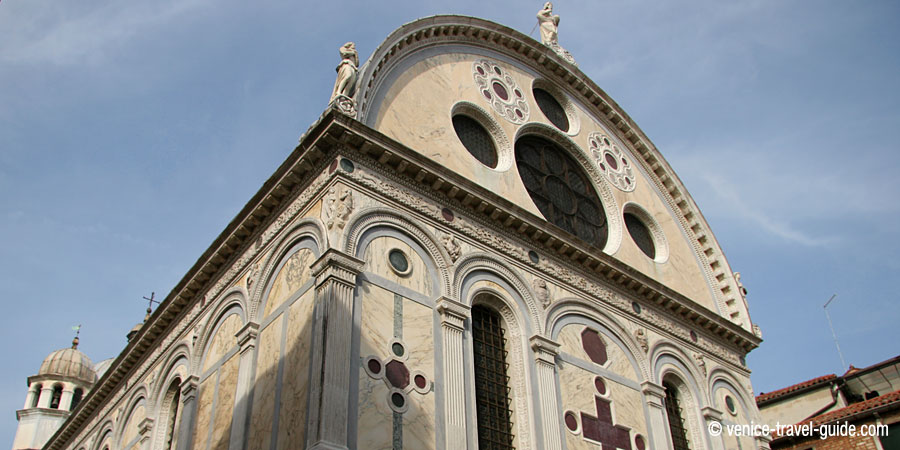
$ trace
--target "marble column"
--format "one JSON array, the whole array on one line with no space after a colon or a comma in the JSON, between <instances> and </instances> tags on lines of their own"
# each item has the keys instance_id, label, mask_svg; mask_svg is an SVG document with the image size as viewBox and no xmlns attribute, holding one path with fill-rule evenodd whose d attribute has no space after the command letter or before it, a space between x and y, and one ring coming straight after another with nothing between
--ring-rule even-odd
<instances>
[{"instance_id":1,"label":"marble column","mask_svg":"<svg viewBox=\"0 0 900 450\"><path fill-rule=\"evenodd\" d=\"M328 250L311 266L316 285L316 313L313 340L313 370L310 382L310 409L308 419L308 441L310 449L346 449L348 444L348 413L352 348L354 297L356 278L365 262L332 248Z\"/></svg>"},{"instance_id":2,"label":"marble column","mask_svg":"<svg viewBox=\"0 0 900 450\"><path fill-rule=\"evenodd\" d=\"M193 441L194 425L196 419L197 397L199 386L199 378L195 375L186 378L180 385L182 408L180 423L178 426L178 437L176 450L191 450Z\"/></svg>"},{"instance_id":3,"label":"marble column","mask_svg":"<svg viewBox=\"0 0 900 450\"><path fill-rule=\"evenodd\" d=\"M444 414L444 432L447 449L457 449L466 448L467 444L466 421L466 398L464 374L464 343L463 338L466 320L470 317L470 307L446 297L441 297L436 304L441 320L441 333L443 358L442 365L445 409Z\"/></svg>"},{"instance_id":4,"label":"marble column","mask_svg":"<svg viewBox=\"0 0 900 450\"><path fill-rule=\"evenodd\" d=\"M70 411L71 409L71 405L74 391L72 385L68 383L64 383L60 401L59 406L59 410Z\"/></svg>"},{"instance_id":5,"label":"marble column","mask_svg":"<svg viewBox=\"0 0 900 450\"><path fill-rule=\"evenodd\" d=\"M50 405L53 394L53 385L43 385L40 395L38 405L39 408L50 408Z\"/></svg>"},{"instance_id":6,"label":"marble column","mask_svg":"<svg viewBox=\"0 0 900 450\"><path fill-rule=\"evenodd\" d=\"M650 381L646 381L641 384L644 400L648 407L650 423L648 425L650 437L648 437L652 444L649 448L658 449L665 449L669 448L668 429L665 408L665 388Z\"/></svg>"},{"instance_id":7,"label":"marble column","mask_svg":"<svg viewBox=\"0 0 900 450\"><path fill-rule=\"evenodd\" d=\"M139 433L140 437L139 441L141 450L149 450L151 445L151 440L154 422L154 420L150 418L144 418L139 424Z\"/></svg>"},{"instance_id":8,"label":"marble column","mask_svg":"<svg viewBox=\"0 0 900 450\"><path fill-rule=\"evenodd\" d=\"M725 450L724 438L723 437L725 433L724 429L722 412L709 406L708 406L701 409L701 412L704 418L704 432L709 438L711 450ZM719 427L723 431L718 435L714 435L708 431L711 429L711 424L717 422Z\"/></svg>"},{"instance_id":9,"label":"marble column","mask_svg":"<svg viewBox=\"0 0 900 450\"><path fill-rule=\"evenodd\" d=\"M241 450L247 448L247 431L250 419L250 406L252 387L255 357L259 324L254 322L249 322L235 334L240 348L240 358L234 409L232 419L231 433L229 445L229 450Z\"/></svg>"},{"instance_id":10,"label":"marble column","mask_svg":"<svg viewBox=\"0 0 900 450\"><path fill-rule=\"evenodd\" d=\"M542 336L536 335L530 338L531 347L534 352L540 397L541 414L544 442L544 448L548 450L562 450L561 418L556 386L556 357L559 351L559 344Z\"/></svg>"},{"instance_id":11,"label":"marble column","mask_svg":"<svg viewBox=\"0 0 900 450\"><path fill-rule=\"evenodd\" d=\"M37 388L37 383L32 383L26 396L25 403L23 409L29 409L37 405L37 400L40 396L40 392Z\"/></svg>"}]
</instances>

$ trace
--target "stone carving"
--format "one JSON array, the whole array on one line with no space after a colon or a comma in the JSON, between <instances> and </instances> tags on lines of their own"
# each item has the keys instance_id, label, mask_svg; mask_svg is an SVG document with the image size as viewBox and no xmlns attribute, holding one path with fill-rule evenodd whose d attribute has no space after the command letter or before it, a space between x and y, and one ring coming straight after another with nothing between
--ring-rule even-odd
<instances>
[{"instance_id":1,"label":"stone carving","mask_svg":"<svg viewBox=\"0 0 900 450\"><path fill-rule=\"evenodd\" d=\"M540 26L541 40L543 44L549 47L561 57L571 64L577 66L574 59L569 52L560 46L558 42L558 32L559 16L552 13L553 6L551 2L546 2L542 10L537 13L537 18Z\"/></svg>"},{"instance_id":2,"label":"stone carving","mask_svg":"<svg viewBox=\"0 0 900 450\"><path fill-rule=\"evenodd\" d=\"M649 350L649 345L648 338L646 332L643 328L637 328L634 332L634 336L644 353L647 353Z\"/></svg>"},{"instance_id":3,"label":"stone carving","mask_svg":"<svg viewBox=\"0 0 900 450\"><path fill-rule=\"evenodd\" d=\"M741 276L740 272L734 272L733 276L738 287L738 290L741 296L745 298L748 293L747 289L744 286L741 280Z\"/></svg>"},{"instance_id":4,"label":"stone carving","mask_svg":"<svg viewBox=\"0 0 900 450\"><path fill-rule=\"evenodd\" d=\"M455 263L461 255L461 246L453 235L448 233L446 233L441 236L441 242L449 257L450 257L451 263Z\"/></svg>"},{"instance_id":5,"label":"stone carving","mask_svg":"<svg viewBox=\"0 0 900 450\"><path fill-rule=\"evenodd\" d=\"M539 278L534 278L532 285L535 292L536 298L545 309L549 307L552 302L547 284L543 279Z\"/></svg>"},{"instance_id":6,"label":"stone carving","mask_svg":"<svg viewBox=\"0 0 900 450\"><path fill-rule=\"evenodd\" d=\"M707 375L707 368L704 356L703 355L699 353L695 353L693 356L699 369L704 377L708 376Z\"/></svg>"},{"instance_id":7,"label":"stone carving","mask_svg":"<svg viewBox=\"0 0 900 450\"><path fill-rule=\"evenodd\" d=\"M301 250L290 257L286 264L286 279L288 288L292 291L299 289L305 271L309 268L310 264L309 260L310 252Z\"/></svg>"},{"instance_id":8,"label":"stone carving","mask_svg":"<svg viewBox=\"0 0 900 450\"><path fill-rule=\"evenodd\" d=\"M353 42L348 42L338 49L342 59L340 63L336 68L337 76L330 101L337 109L346 114L355 116L356 111L353 97L355 94L359 63L358 59L358 55Z\"/></svg>"},{"instance_id":9,"label":"stone carving","mask_svg":"<svg viewBox=\"0 0 900 450\"><path fill-rule=\"evenodd\" d=\"M352 192L348 187L341 186L339 187L330 187L324 201L323 212L326 225L329 229L336 227L342 230L353 209L353 199Z\"/></svg>"},{"instance_id":10,"label":"stone carving","mask_svg":"<svg viewBox=\"0 0 900 450\"><path fill-rule=\"evenodd\" d=\"M255 264L248 273L246 279L246 287L248 292L250 292L253 285L256 281L259 275L260 268L259 263Z\"/></svg>"},{"instance_id":11,"label":"stone carving","mask_svg":"<svg viewBox=\"0 0 900 450\"><path fill-rule=\"evenodd\" d=\"M601 173L616 187L625 192L629 192L634 190L636 185L636 180L632 166L622 150L618 147L610 137L603 133L599 132L593 132L588 136L589 147L594 162L600 170Z\"/></svg>"},{"instance_id":12,"label":"stone carving","mask_svg":"<svg viewBox=\"0 0 900 450\"><path fill-rule=\"evenodd\" d=\"M529 108L523 92L518 86L515 80L502 67L492 60L480 59L473 64L473 75L475 83L485 100L489 102L495 111L514 124L521 124L527 121L529 117Z\"/></svg>"}]
</instances>

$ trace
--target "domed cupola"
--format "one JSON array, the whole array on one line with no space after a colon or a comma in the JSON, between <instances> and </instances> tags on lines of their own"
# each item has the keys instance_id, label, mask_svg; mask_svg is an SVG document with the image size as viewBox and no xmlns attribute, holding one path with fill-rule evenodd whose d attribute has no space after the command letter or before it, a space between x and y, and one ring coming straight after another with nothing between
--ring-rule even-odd
<instances>
[{"instance_id":1,"label":"domed cupola","mask_svg":"<svg viewBox=\"0 0 900 450\"><path fill-rule=\"evenodd\" d=\"M71 348L67 348L54 351L47 356L42 363L37 375L50 377L69 378L87 383L88 384L93 384L97 377L96 373L93 368L94 364L85 354L77 349L78 340L76 337Z\"/></svg>"}]
</instances>

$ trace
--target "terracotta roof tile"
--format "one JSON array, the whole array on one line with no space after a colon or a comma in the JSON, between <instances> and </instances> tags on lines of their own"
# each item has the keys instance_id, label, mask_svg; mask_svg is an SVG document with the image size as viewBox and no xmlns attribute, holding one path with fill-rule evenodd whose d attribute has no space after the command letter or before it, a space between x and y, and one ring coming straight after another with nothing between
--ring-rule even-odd
<instances>
[{"instance_id":1,"label":"terracotta roof tile","mask_svg":"<svg viewBox=\"0 0 900 450\"><path fill-rule=\"evenodd\" d=\"M797 426L804 425L808 423L813 427L816 427L860 414L872 410L893 404L900 406L900 390L899 390L861 402L855 403L840 409L824 413L806 420L799 422ZM774 434L773 438L778 439L780 435Z\"/></svg>"},{"instance_id":2,"label":"terracotta roof tile","mask_svg":"<svg viewBox=\"0 0 900 450\"><path fill-rule=\"evenodd\" d=\"M791 386L767 393L761 393L756 399L757 404L775 399L803 389L826 383L837 378L836 374L830 374L799 383Z\"/></svg>"}]
</instances>

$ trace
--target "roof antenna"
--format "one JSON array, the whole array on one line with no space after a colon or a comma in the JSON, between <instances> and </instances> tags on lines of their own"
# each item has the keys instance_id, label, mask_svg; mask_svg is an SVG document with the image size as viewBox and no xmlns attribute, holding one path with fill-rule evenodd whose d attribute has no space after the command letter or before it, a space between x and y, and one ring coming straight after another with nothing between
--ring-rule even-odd
<instances>
[{"instance_id":1,"label":"roof antenna","mask_svg":"<svg viewBox=\"0 0 900 450\"><path fill-rule=\"evenodd\" d=\"M833 337L839 356L841 360L842 368L845 372L847 370L845 361L841 350L839 345L838 340L833 327L832 321L828 312L827 308L837 296L834 293L829 300L824 304L823 308L825 312Z\"/></svg>"}]
</instances>

